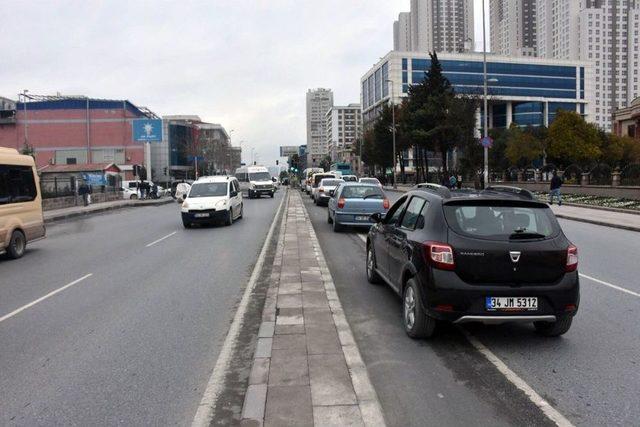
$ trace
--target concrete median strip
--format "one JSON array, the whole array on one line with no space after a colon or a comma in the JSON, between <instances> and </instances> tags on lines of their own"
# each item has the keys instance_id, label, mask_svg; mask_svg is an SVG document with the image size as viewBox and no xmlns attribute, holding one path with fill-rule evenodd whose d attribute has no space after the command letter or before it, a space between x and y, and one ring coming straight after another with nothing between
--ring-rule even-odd
<instances>
[{"instance_id":1,"label":"concrete median strip","mask_svg":"<svg viewBox=\"0 0 640 427\"><path fill-rule=\"evenodd\" d=\"M257 345L242 413L242 425L351 426L384 426L385 422L381 406L344 313L330 273L312 225L299 193L294 191L289 193L286 210L283 216L270 285L267 295Z\"/></svg>"}]
</instances>

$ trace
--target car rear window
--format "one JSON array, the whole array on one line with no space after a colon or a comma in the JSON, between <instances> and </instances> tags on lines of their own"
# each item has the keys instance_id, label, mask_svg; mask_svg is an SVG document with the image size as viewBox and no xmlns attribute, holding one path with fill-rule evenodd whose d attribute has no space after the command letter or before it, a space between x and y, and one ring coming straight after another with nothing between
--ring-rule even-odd
<instances>
[{"instance_id":1,"label":"car rear window","mask_svg":"<svg viewBox=\"0 0 640 427\"><path fill-rule=\"evenodd\" d=\"M379 184L379 182L377 179L373 178L364 178L360 179L360 182L368 184Z\"/></svg>"},{"instance_id":2,"label":"car rear window","mask_svg":"<svg viewBox=\"0 0 640 427\"><path fill-rule=\"evenodd\" d=\"M344 199L353 198L362 199L367 198L384 199L384 194L380 188L367 185L358 186L354 185L350 185L344 187L341 197L346 198Z\"/></svg>"},{"instance_id":3,"label":"car rear window","mask_svg":"<svg viewBox=\"0 0 640 427\"><path fill-rule=\"evenodd\" d=\"M447 224L457 233L476 238L481 238L493 240L508 240L546 238L553 236L558 233L559 227L551 210L543 206L529 205L513 205L497 202L499 203L459 204L447 204L443 206Z\"/></svg>"},{"instance_id":4,"label":"car rear window","mask_svg":"<svg viewBox=\"0 0 640 427\"><path fill-rule=\"evenodd\" d=\"M336 186L345 181L334 179L325 179L321 181L321 184L325 186Z\"/></svg>"},{"instance_id":5,"label":"car rear window","mask_svg":"<svg viewBox=\"0 0 640 427\"><path fill-rule=\"evenodd\" d=\"M314 186L317 186L321 180L327 178L331 178L335 179L335 175L330 174L332 175L326 174L328 175L319 175L315 176Z\"/></svg>"}]
</instances>

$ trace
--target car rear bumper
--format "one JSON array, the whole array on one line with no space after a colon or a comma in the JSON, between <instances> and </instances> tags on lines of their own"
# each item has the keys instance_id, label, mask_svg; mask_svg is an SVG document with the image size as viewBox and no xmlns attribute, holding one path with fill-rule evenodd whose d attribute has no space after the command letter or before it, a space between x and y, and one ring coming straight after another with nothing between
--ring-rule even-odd
<instances>
[{"instance_id":1,"label":"car rear bumper","mask_svg":"<svg viewBox=\"0 0 640 427\"><path fill-rule=\"evenodd\" d=\"M433 270L432 279L428 282L421 278L423 293L423 305L429 314L436 318L457 323L463 323L476 321L486 323L523 322L544 321L549 322L566 315L574 316L578 310L580 297L579 288L579 278L577 272L565 274L557 283L550 285L527 284L518 286L470 284L463 281L452 271ZM534 310L495 311L485 308L485 301L487 297L538 297L538 308Z\"/></svg>"},{"instance_id":2,"label":"car rear bumper","mask_svg":"<svg viewBox=\"0 0 640 427\"><path fill-rule=\"evenodd\" d=\"M367 212L349 213L336 211L335 216L336 219L339 224L350 226L371 227L373 224L369 218L374 212ZM366 218L358 220L357 217Z\"/></svg>"}]
</instances>

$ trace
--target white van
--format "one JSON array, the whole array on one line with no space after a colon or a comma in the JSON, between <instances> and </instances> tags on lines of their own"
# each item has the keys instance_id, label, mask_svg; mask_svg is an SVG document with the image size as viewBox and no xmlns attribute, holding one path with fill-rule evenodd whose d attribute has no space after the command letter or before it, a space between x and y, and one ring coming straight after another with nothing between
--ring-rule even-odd
<instances>
[{"instance_id":1,"label":"white van","mask_svg":"<svg viewBox=\"0 0 640 427\"><path fill-rule=\"evenodd\" d=\"M181 215L184 228L190 228L193 224L204 223L212 223L218 221L224 221L225 225L232 225L235 219L239 219L243 217L243 203L238 180L234 177L222 176L208 176L196 180L190 188L188 193L182 199Z\"/></svg>"},{"instance_id":2,"label":"white van","mask_svg":"<svg viewBox=\"0 0 640 427\"><path fill-rule=\"evenodd\" d=\"M312 184L311 182L313 174L317 173L321 173L325 171L323 170L325 169L316 167L314 168L306 168L303 172L303 180L304 180L301 186L304 191L309 195L311 194L312 188Z\"/></svg>"},{"instance_id":3,"label":"white van","mask_svg":"<svg viewBox=\"0 0 640 427\"><path fill-rule=\"evenodd\" d=\"M42 197L34 159L30 156L20 154L14 149L0 147L0 254L7 253L12 259L20 258L24 254L27 243L45 237L45 229L42 205Z\"/></svg>"},{"instance_id":4,"label":"white van","mask_svg":"<svg viewBox=\"0 0 640 427\"><path fill-rule=\"evenodd\" d=\"M249 198L259 197L262 195L268 195L273 198L276 190L273 180L267 168L262 166L243 166L235 170L235 176L240 184L240 188L243 193L247 192Z\"/></svg>"}]
</instances>

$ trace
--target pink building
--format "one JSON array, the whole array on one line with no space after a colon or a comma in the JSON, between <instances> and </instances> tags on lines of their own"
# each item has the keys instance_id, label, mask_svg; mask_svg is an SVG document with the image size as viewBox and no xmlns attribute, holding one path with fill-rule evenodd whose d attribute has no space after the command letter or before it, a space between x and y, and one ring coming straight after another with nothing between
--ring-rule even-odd
<instances>
[{"instance_id":1,"label":"pink building","mask_svg":"<svg viewBox=\"0 0 640 427\"><path fill-rule=\"evenodd\" d=\"M0 146L15 148L19 150L30 148L34 150L37 166L41 167L50 164L116 163L123 170L131 170L131 164L144 164L144 151L143 144L132 141L132 120L137 118L154 117L152 113L125 100L90 99L82 97L53 97L33 97L26 102L17 102L14 116L0 121Z\"/></svg>"}]
</instances>

